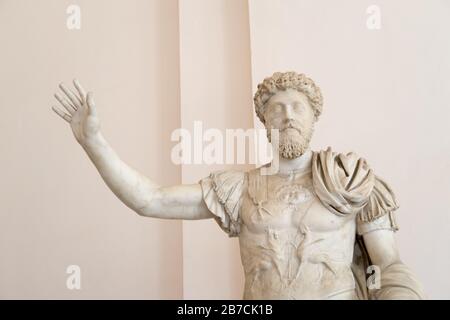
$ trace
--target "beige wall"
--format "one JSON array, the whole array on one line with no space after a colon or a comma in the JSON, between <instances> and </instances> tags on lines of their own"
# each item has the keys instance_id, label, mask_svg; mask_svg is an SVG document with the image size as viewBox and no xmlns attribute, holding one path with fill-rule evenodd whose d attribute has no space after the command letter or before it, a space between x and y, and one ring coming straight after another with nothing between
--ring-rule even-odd
<instances>
[{"instance_id":1,"label":"beige wall","mask_svg":"<svg viewBox=\"0 0 450 320\"><path fill-rule=\"evenodd\" d=\"M0 183L0 298L182 298L182 251L181 222L146 219L138 216L120 202L106 186L85 154L75 141L68 125L49 109L56 101L52 96L60 81L70 82L75 75L90 90L94 91L105 137L125 161L162 184L176 184L181 182L181 170L170 162L170 133L180 125L179 100L178 12L177 1L169 0L147 1L36 1L0 0L0 109L0 161L2 172ZM66 7L75 2L81 6L82 20L81 31L69 31L66 27ZM81 266L81 291L71 291L66 288L66 267L72 264Z\"/></svg>"},{"instance_id":2,"label":"beige wall","mask_svg":"<svg viewBox=\"0 0 450 320\"><path fill-rule=\"evenodd\" d=\"M202 120L204 130L211 128L218 128L224 133L226 128L251 128L253 124L251 107L252 101L250 54L248 14L246 1L238 0L180 0L180 42L181 116L182 126L192 131L194 121ZM243 272L240 261L238 238L230 239L212 219L207 221L183 221L184 299L241 299L243 290ZM201 178L208 176L211 171L226 167L217 165L184 165L182 171L183 183L195 183ZM247 169L251 166L228 166L225 168Z\"/></svg>"},{"instance_id":3,"label":"beige wall","mask_svg":"<svg viewBox=\"0 0 450 320\"><path fill-rule=\"evenodd\" d=\"M194 120L202 120L204 128L248 128L261 125L253 114L252 94L261 80L275 71L294 70L308 74L321 86L325 100L324 113L317 125L312 147L319 150L329 145L341 152L354 151L366 157L375 171L393 186L400 204L398 218L401 230L397 236L403 260L414 269L432 298L449 298L450 279L445 272L450 266L448 250L450 218L450 136L448 132L449 102L450 45L448 40L450 5L443 1L375 1L348 0L336 2L320 0L201 0L43 1L3 0L0 4L0 162L3 172L0 182L0 298L162 298L215 299L242 298L243 277L237 240L228 238L213 221L166 221L141 218L128 209L111 193L74 139L68 126L50 110L57 84L77 76L86 87L95 92L104 134L113 147L126 162L162 185L195 182L221 166L193 165L176 166L170 163L171 131L179 126L192 130ZM66 29L66 7L74 2L82 9L82 28L78 32ZM78 264L82 271L82 291L71 291L66 288L66 266ZM381 30L367 30L367 7L373 4L381 7Z\"/></svg>"}]
</instances>

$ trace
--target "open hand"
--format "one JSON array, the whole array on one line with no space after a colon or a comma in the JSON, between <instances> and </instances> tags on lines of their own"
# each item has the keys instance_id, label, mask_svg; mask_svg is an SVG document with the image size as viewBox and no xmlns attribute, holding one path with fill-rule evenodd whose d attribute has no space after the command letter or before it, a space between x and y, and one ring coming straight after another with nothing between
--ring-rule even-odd
<instances>
[{"instance_id":1,"label":"open hand","mask_svg":"<svg viewBox=\"0 0 450 320\"><path fill-rule=\"evenodd\" d=\"M53 106L52 108L59 116L70 124L73 133L77 141L83 146L84 146L86 142L95 137L100 132L100 123L97 114L92 92L86 93L76 78L73 82L73 84L76 89L76 93L62 84L58 85L64 95L57 93L54 96L60 104L60 106L64 107L67 112L62 111L59 107Z\"/></svg>"}]
</instances>

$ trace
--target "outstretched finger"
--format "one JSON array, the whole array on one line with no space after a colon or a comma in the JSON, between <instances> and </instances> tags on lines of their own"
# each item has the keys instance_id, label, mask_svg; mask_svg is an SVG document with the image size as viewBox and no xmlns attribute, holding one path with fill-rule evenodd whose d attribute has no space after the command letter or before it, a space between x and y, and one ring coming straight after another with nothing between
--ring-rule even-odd
<instances>
[{"instance_id":1,"label":"outstretched finger","mask_svg":"<svg viewBox=\"0 0 450 320\"><path fill-rule=\"evenodd\" d=\"M97 113L95 103L93 98L93 94L92 92L88 92L87 95L87 99L88 111L90 115L96 115Z\"/></svg>"},{"instance_id":2,"label":"outstretched finger","mask_svg":"<svg viewBox=\"0 0 450 320\"><path fill-rule=\"evenodd\" d=\"M69 89L63 84L61 83L59 86L59 87L65 94L76 108L80 108L82 104L82 101Z\"/></svg>"},{"instance_id":3,"label":"outstretched finger","mask_svg":"<svg viewBox=\"0 0 450 320\"><path fill-rule=\"evenodd\" d=\"M81 99L83 105L86 100L86 93L85 91L77 79L75 79L74 78L73 83L78 92Z\"/></svg>"},{"instance_id":4,"label":"outstretched finger","mask_svg":"<svg viewBox=\"0 0 450 320\"><path fill-rule=\"evenodd\" d=\"M69 123L71 123L71 116L60 110L57 107L53 106L52 105L52 110L56 113L62 118Z\"/></svg>"},{"instance_id":5,"label":"outstretched finger","mask_svg":"<svg viewBox=\"0 0 450 320\"><path fill-rule=\"evenodd\" d=\"M74 115L73 114L77 109L71 104L63 97L56 93L54 96L63 107L68 111L70 115Z\"/></svg>"}]
</instances>

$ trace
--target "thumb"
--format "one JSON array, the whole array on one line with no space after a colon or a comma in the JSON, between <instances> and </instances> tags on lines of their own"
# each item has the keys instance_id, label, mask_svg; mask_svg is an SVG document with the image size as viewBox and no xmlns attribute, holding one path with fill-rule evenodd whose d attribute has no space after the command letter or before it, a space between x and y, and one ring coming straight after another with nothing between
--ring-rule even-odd
<instances>
[{"instance_id":1,"label":"thumb","mask_svg":"<svg viewBox=\"0 0 450 320\"><path fill-rule=\"evenodd\" d=\"M87 94L87 98L86 98L88 109L88 113L91 115L96 115L97 113L96 107L95 104L93 97L93 93L92 92L88 92Z\"/></svg>"}]
</instances>

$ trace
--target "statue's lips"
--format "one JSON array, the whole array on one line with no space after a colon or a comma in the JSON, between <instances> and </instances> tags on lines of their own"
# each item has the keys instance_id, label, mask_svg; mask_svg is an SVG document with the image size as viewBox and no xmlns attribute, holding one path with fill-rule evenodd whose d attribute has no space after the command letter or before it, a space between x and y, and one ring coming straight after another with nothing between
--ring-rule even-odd
<instances>
[{"instance_id":1,"label":"statue's lips","mask_svg":"<svg viewBox=\"0 0 450 320\"><path fill-rule=\"evenodd\" d=\"M295 131L299 133L300 135L301 133L300 129L292 127L288 127L283 129L279 132L287 132L287 133Z\"/></svg>"}]
</instances>

